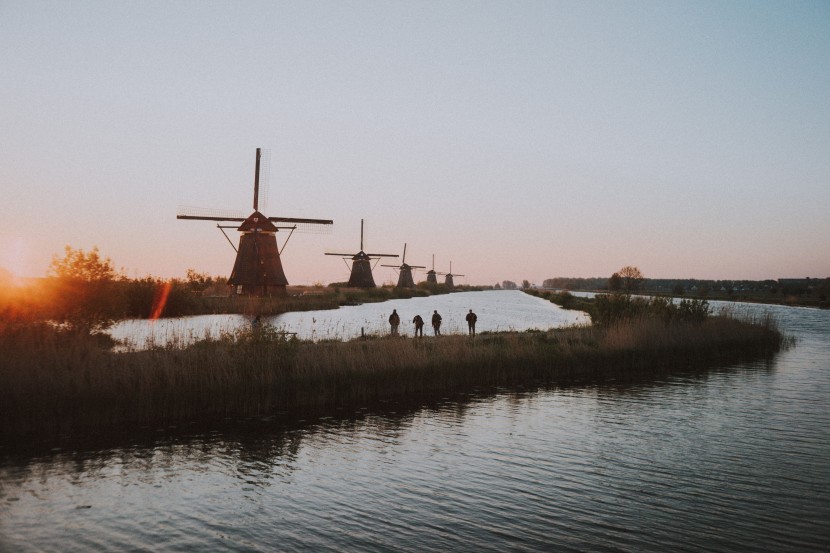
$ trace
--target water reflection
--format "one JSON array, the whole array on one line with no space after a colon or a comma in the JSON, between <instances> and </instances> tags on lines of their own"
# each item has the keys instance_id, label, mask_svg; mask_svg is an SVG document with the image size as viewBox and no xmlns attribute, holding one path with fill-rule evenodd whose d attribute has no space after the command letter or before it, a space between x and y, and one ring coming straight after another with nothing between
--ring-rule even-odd
<instances>
[{"instance_id":1,"label":"water reflection","mask_svg":"<svg viewBox=\"0 0 830 553\"><path fill-rule=\"evenodd\" d=\"M414 419L428 419L442 427L462 427L465 423L467 414L481 405L502 401L508 414L535 408L541 396L547 394L593 400L598 406L640 404L643 397L650 397L659 403L661 395L654 396L656 389L671 388L687 394L706 385L710 379L761 377L774 371L777 365L774 357L736 366L708 365L685 367L681 370L667 365L664 370L656 369L652 375L641 373L598 380L586 375L567 382L538 381L448 394L435 398L426 397L383 399L369 405L353 408L342 407L293 413L281 412L259 417L231 418L203 423L195 422L169 426L130 428L125 431L110 431L91 436L61 436L25 443L5 443L0 450L0 471L48 467L56 472L84 474L93 477L108 469L113 458L120 469L142 470L171 467L184 457L197 464L219 457L233 460L234 464L263 463L290 471L304 442L320 446L335 439L339 443L359 442L368 438L380 444L397 445L397 439L411 432ZM6 481L4 472L0 472L0 482Z\"/></svg>"},{"instance_id":2,"label":"water reflection","mask_svg":"<svg viewBox=\"0 0 830 553\"><path fill-rule=\"evenodd\" d=\"M226 420L217 424L154 428L78 443L68 439L0 453L0 550L273 550L448 551L560 550L587 551L650 550L800 551L826 549L830 511L830 354L830 313L783 314L782 328L799 330L799 345L767 361L691 369L637 378L554 386L541 382L430 399L416 398L315 413L275 413L269 417Z\"/></svg>"}]
</instances>

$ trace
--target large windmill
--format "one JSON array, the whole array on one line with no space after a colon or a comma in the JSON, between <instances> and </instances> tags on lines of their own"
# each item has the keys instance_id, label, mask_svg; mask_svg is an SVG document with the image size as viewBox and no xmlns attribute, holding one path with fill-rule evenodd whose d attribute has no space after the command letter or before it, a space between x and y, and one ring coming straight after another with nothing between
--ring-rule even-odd
<instances>
[{"instance_id":1,"label":"large windmill","mask_svg":"<svg viewBox=\"0 0 830 553\"><path fill-rule=\"evenodd\" d=\"M363 251L363 234L364 222L362 218L361 221L360 251L354 254L346 253L327 253L324 255L333 255L352 259L352 265L348 285L349 287L368 288L375 288L376 286L372 274L372 267L370 262L373 258L388 257L400 257L396 254L368 254Z\"/></svg>"},{"instance_id":2,"label":"large windmill","mask_svg":"<svg viewBox=\"0 0 830 553\"><path fill-rule=\"evenodd\" d=\"M224 214L201 213L197 214L188 209L180 210L176 219L242 222L237 229L241 234L235 261L228 283L236 288L238 293L253 295L285 295L288 283L280 259L281 249L277 246L276 233L280 230L291 230L286 241L298 227L313 229L321 225L333 225L332 220L277 217L267 217L259 211L259 201L261 149L257 147L254 185L253 208L254 212L247 217ZM221 229L234 227L216 224ZM279 227L273 223L285 223Z\"/></svg>"},{"instance_id":3,"label":"large windmill","mask_svg":"<svg viewBox=\"0 0 830 553\"><path fill-rule=\"evenodd\" d=\"M462 274L452 274L451 260L450 263L450 271L446 273L436 273L445 275L445 285L450 288L454 288L454 284L453 277L456 276L466 276Z\"/></svg>"},{"instance_id":4,"label":"large windmill","mask_svg":"<svg viewBox=\"0 0 830 553\"><path fill-rule=\"evenodd\" d=\"M415 288L416 286L412 274L412 269L425 268L425 266L421 266L409 265L405 263L406 248L406 244L405 242L403 253L402 262L400 266L396 265L381 265L385 267L394 267L398 269L399 273L399 279L396 288Z\"/></svg>"}]
</instances>

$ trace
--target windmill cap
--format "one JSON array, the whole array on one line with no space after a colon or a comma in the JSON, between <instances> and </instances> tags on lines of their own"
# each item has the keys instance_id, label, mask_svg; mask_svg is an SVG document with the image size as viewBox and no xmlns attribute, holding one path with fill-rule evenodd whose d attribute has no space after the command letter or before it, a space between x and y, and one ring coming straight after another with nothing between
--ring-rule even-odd
<instances>
[{"instance_id":1,"label":"windmill cap","mask_svg":"<svg viewBox=\"0 0 830 553\"><path fill-rule=\"evenodd\" d=\"M255 211L238 227L238 231L245 232L251 232L255 231L266 232L277 232L277 227L265 216L260 211Z\"/></svg>"}]
</instances>

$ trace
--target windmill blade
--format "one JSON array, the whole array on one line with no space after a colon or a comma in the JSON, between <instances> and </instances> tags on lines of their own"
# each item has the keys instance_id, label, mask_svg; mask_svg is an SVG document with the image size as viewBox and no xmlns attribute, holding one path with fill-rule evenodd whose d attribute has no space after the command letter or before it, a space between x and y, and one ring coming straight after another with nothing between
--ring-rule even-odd
<instances>
[{"instance_id":1,"label":"windmill blade","mask_svg":"<svg viewBox=\"0 0 830 553\"><path fill-rule=\"evenodd\" d=\"M296 232L304 234L331 234L333 224L333 220L313 219L278 217L268 217L268 221L280 223L289 223L292 228L296 227Z\"/></svg>"},{"instance_id":2,"label":"windmill blade","mask_svg":"<svg viewBox=\"0 0 830 553\"><path fill-rule=\"evenodd\" d=\"M353 257L358 254L351 253L353 254L339 253L332 253L326 252L324 255L338 256L343 257Z\"/></svg>"},{"instance_id":3,"label":"windmill blade","mask_svg":"<svg viewBox=\"0 0 830 553\"><path fill-rule=\"evenodd\" d=\"M397 254L384 254L366 253L365 255L369 256L370 257L396 257L394 258L401 257Z\"/></svg>"},{"instance_id":4,"label":"windmill blade","mask_svg":"<svg viewBox=\"0 0 830 553\"><path fill-rule=\"evenodd\" d=\"M417 269L426 268L425 266L421 266L409 265L409 267L413 269Z\"/></svg>"},{"instance_id":5,"label":"windmill blade","mask_svg":"<svg viewBox=\"0 0 830 553\"><path fill-rule=\"evenodd\" d=\"M396 269L401 267L397 265L381 264L382 267L387 267L396 268Z\"/></svg>"},{"instance_id":6,"label":"windmill blade","mask_svg":"<svg viewBox=\"0 0 830 553\"><path fill-rule=\"evenodd\" d=\"M308 224L331 225L333 224L333 220L332 220L301 218L277 217L268 217L269 220L273 222L300 223Z\"/></svg>"},{"instance_id":7,"label":"windmill blade","mask_svg":"<svg viewBox=\"0 0 830 553\"><path fill-rule=\"evenodd\" d=\"M178 206L176 219L206 220L219 221L237 221L242 222L247 218L244 213L234 210L224 210L204 208L192 206Z\"/></svg>"},{"instance_id":8,"label":"windmill blade","mask_svg":"<svg viewBox=\"0 0 830 553\"><path fill-rule=\"evenodd\" d=\"M261 156L259 174L259 205L258 209L263 211L267 210L270 191L270 178L271 150L269 149L261 149Z\"/></svg>"}]
</instances>

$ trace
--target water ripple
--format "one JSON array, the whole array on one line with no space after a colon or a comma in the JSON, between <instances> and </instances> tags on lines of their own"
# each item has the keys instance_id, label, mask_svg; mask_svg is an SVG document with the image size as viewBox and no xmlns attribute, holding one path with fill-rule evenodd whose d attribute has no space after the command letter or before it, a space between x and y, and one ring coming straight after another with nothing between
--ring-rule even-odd
<instances>
[{"instance_id":1,"label":"water ripple","mask_svg":"<svg viewBox=\"0 0 830 553\"><path fill-rule=\"evenodd\" d=\"M95 451L69 450L29 457L3 457L0 466L0 551L164 550L297 551L695 551L826 551L830 520L830 313L780 308L782 328L799 334L799 344L770 363L752 363L674 376L632 386L592 386L525 393L502 390L412 410L389 401L386 410L358 409L351 417L298 421L279 416L177 438L160 428L151 441L135 439L122 447Z\"/></svg>"}]
</instances>

